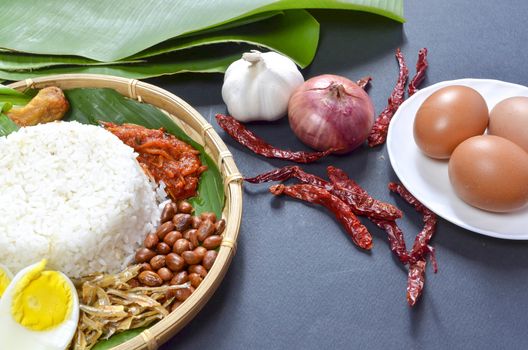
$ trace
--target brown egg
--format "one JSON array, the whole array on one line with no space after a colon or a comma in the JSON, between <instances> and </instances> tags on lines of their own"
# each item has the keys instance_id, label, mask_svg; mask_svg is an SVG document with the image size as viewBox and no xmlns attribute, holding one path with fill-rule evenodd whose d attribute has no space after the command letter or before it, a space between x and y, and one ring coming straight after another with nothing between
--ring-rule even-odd
<instances>
[{"instance_id":1,"label":"brown egg","mask_svg":"<svg viewBox=\"0 0 528 350\"><path fill-rule=\"evenodd\" d=\"M500 102L491 110L488 131L489 134L500 136L505 138L515 143L528 152L528 97L517 96L505 99Z\"/></svg>"},{"instance_id":2,"label":"brown egg","mask_svg":"<svg viewBox=\"0 0 528 350\"><path fill-rule=\"evenodd\" d=\"M522 208L528 201L528 153L509 140L497 136L487 135L471 137L460 144L453 153L449 161L449 178L458 196L467 203L481 209L497 212L507 212Z\"/></svg>"},{"instance_id":3,"label":"brown egg","mask_svg":"<svg viewBox=\"0 0 528 350\"><path fill-rule=\"evenodd\" d=\"M447 159L459 144L470 137L483 134L488 124L489 116L487 105L483 97L474 89L464 86L453 85L442 88L430 95L422 104L417 112L414 123L414 139L419 148L430 157L440 159Z\"/></svg>"}]
</instances>

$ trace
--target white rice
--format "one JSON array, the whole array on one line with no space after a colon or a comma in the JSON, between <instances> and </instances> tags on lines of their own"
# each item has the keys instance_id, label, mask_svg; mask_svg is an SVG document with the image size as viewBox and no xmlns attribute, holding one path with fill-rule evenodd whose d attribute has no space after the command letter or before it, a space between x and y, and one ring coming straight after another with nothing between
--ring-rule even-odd
<instances>
[{"instance_id":1,"label":"white rice","mask_svg":"<svg viewBox=\"0 0 528 350\"><path fill-rule=\"evenodd\" d=\"M163 189L157 191L144 173L136 160L137 154L112 134L100 127L85 125L75 122L58 122L23 128L7 137L0 137L0 235L0 262L8 267L13 273L43 258L47 258L49 267L60 271L73 278L96 272L117 273L131 261L137 248L148 232L152 231L159 221Z\"/></svg>"}]
</instances>

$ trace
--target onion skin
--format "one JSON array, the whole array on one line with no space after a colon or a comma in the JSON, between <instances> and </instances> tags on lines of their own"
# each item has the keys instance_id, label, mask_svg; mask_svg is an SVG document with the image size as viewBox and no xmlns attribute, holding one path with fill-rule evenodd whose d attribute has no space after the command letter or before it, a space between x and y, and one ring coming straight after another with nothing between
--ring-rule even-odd
<instances>
[{"instance_id":1,"label":"onion skin","mask_svg":"<svg viewBox=\"0 0 528 350\"><path fill-rule=\"evenodd\" d=\"M342 154L347 153L355 149L366 141L374 122L374 106L368 94L354 82L341 76L325 74L315 77L306 81L294 91L288 105L288 112L290 127L298 138L309 147L322 151L332 148L341 150L334 152Z\"/></svg>"}]
</instances>

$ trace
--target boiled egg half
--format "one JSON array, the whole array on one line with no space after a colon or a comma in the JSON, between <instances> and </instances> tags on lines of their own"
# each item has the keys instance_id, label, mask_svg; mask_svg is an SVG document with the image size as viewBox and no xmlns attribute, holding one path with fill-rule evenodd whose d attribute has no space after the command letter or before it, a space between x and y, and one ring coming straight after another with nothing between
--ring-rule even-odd
<instances>
[{"instance_id":1,"label":"boiled egg half","mask_svg":"<svg viewBox=\"0 0 528 350\"><path fill-rule=\"evenodd\" d=\"M57 271L45 271L46 259L41 262L28 266L16 274L0 299L0 349L35 350L45 350L66 349L75 333L79 317L79 304L77 292L73 284L67 276Z\"/></svg>"}]
</instances>

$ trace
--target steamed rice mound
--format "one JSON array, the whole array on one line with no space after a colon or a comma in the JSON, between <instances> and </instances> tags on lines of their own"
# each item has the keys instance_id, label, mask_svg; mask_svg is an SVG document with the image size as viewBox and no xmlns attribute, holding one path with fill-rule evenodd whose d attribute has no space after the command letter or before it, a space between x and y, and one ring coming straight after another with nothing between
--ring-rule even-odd
<instances>
[{"instance_id":1,"label":"steamed rice mound","mask_svg":"<svg viewBox=\"0 0 528 350\"><path fill-rule=\"evenodd\" d=\"M137 154L111 133L98 126L85 125L75 122L57 122L23 128L5 137L0 137L0 255L0 261L15 273L24 267L47 257L49 268L59 270L73 278L96 272L116 273L130 263L137 248L147 233L151 231L159 221L160 212L153 185L149 181L136 160Z\"/></svg>"}]
</instances>

